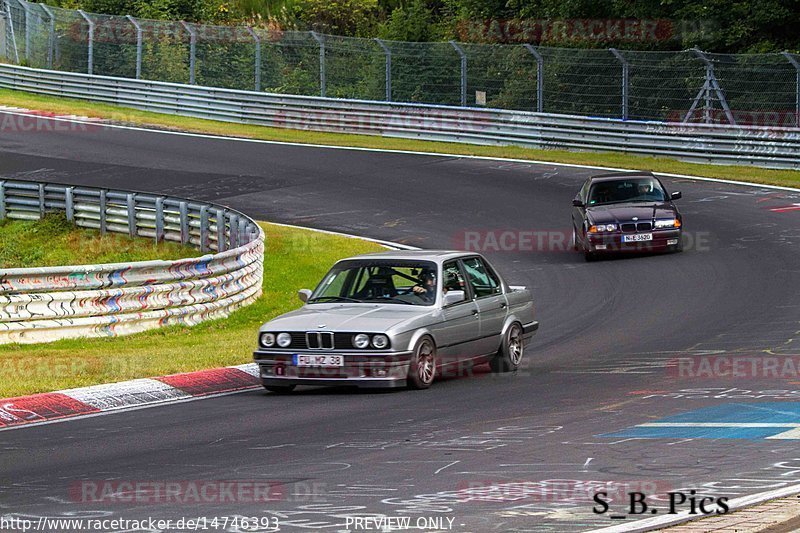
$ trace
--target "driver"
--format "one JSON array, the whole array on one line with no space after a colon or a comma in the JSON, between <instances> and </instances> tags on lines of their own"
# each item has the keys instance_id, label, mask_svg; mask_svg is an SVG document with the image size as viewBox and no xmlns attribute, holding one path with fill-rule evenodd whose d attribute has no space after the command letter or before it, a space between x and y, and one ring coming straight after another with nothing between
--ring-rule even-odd
<instances>
[{"instance_id":1,"label":"driver","mask_svg":"<svg viewBox=\"0 0 800 533\"><path fill-rule=\"evenodd\" d=\"M414 294L429 302L435 300L436 294L436 274L431 270L425 270L419 275L420 282L412 288Z\"/></svg>"},{"instance_id":2,"label":"driver","mask_svg":"<svg viewBox=\"0 0 800 533\"><path fill-rule=\"evenodd\" d=\"M640 196L647 196L649 195L654 191L652 182L647 181L643 181L639 183L638 188L638 192Z\"/></svg>"}]
</instances>

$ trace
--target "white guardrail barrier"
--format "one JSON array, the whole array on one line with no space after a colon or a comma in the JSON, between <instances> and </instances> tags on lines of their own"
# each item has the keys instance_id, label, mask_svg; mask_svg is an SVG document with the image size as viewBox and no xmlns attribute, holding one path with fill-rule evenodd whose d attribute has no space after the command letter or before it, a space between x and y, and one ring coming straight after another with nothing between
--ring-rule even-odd
<instances>
[{"instance_id":1,"label":"white guardrail barrier","mask_svg":"<svg viewBox=\"0 0 800 533\"><path fill-rule=\"evenodd\" d=\"M0 344L44 342L75 337L123 335L174 324L193 325L206 320L224 317L233 311L254 301L261 294L264 254L264 233L255 221L236 211L213 204L145 193L4 179L0 178L0 218L37 220L49 212L63 212L77 226L147 238L178 242L196 247L203 256L171 261L147 261L135 263L10 269L0 269Z\"/></svg>"},{"instance_id":2,"label":"white guardrail barrier","mask_svg":"<svg viewBox=\"0 0 800 533\"><path fill-rule=\"evenodd\" d=\"M309 130L356 133L440 141L503 145L519 145L537 148L627 152L631 154L665 156L698 162L800 169L800 128L749 127L709 124L689 124L623 120L488 109L393 103L272 94L45 70L9 65L0 65L0 87L42 94L77 98L164 113L233 122Z\"/></svg>"}]
</instances>

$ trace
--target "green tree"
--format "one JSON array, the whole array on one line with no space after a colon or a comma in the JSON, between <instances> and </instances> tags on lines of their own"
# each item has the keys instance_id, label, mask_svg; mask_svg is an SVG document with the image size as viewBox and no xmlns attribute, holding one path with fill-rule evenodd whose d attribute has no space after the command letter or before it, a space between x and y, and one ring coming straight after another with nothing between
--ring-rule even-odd
<instances>
[{"instance_id":1,"label":"green tree","mask_svg":"<svg viewBox=\"0 0 800 533\"><path fill-rule=\"evenodd\" d=\"M382 38L390 40L421 42L437 40L437 30L433 23L433 12L427 6L423 0L414 0L411 4L405 8L399 7L393 10L390 17L381 27L379 33Z\"/></svg>"},{"instance_id":2,"label":"green tree","mask_svg":"<svg viewBox=\"0 0 800 533\"><path fill-rule=\"evenodd\" d=\"M317 31L336 35L368 37L374 36L379 20L378 0L301 0L295 7L297 17L309 27Z\"/></svg>"}]
</instances>

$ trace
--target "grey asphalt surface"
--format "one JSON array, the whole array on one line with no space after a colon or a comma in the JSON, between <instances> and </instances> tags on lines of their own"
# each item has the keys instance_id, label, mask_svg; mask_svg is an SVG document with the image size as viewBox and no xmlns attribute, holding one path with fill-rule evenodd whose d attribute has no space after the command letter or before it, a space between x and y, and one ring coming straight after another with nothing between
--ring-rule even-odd
<instances>
[{"instance_id":1,"label":"grey asphalt surface","mask_svg":"<svg viewBox=\"0 0 800 533\"><path fill-rule=\"evenodd\" d=\"M800 482L797 440L735 439L631 439L600 436L678 413L718 404L799 400L800 378L681 378L674 371L674 358L719 353L764 357L800 354L800 211L770 211L800 201L800 193L680 179L664 179L669 190L679 190L689 245L684 253L619 258L589 264L562 244L570 230L570 202L589 170L551 165L237 142L97 127L72 131L0 132L0 172L3 176L160 192L223 203L260 219L364 235L431 248L453 248L464 242L464 232L547 232L543 245L524 251L483 250L510 282L532 287L542 328L526 352L525 368L513 375L494 376L479 368L473 375L443 379L426 391L365 392L348 389L302 389L288 397L258 391L0 433L0 514L22 517L113 517L126 519L236 516L276 518L282 531L345 531L346 516L380 516L453 519L451 531L578 531L625 522L592 513L594 491L656 487L657 492L691 487L703 494L733 497ZM149 502L82 503L74 488L85 480L184 482L194 480L268 481L276 484L275 502L232 501L203 503ZM611 510L624 511L616 498Z\"/></svg>"}]
</instances>

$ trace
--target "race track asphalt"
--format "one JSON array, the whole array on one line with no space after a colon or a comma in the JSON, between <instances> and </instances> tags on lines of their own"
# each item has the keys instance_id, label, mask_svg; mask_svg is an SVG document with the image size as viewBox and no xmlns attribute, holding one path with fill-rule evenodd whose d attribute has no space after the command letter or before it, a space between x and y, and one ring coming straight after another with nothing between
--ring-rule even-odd
<instances>
[{"instance_id":1,"label":"race track asphalt","mask_svg":"<svg viewBox=\"0 0 800 533\"><path fill-rule=\"evenodd\" d=\"M563 245L570 232L570 203L583 179L595 171L555 165L241 142L91 126L60 131L0 131L0 174L7 177L158 192L223 203L259 219L352 233L430 248L460 247L466 234L523 236L531 250L495 250L491 240L485 252L510 282L533 289L541 327L518 374L495 376L479 368L473 375L443 379L426 391L372 392L305 388L288 397L258 391L0 433L0 514L33 517L275 517L282 531L344 531L347 516L383 515L397 517L453 519L451 531L579 531L626 521L592 513L594 492L696 490L702 495L734 497L800 482L798 440L769 439L724 428L698 437L685 427L659 429L658 438L646 438L648 430L628 428L711 406L724 407L685 418L695 422L760 423L800 398L800 375L682 376L675 360L682 357L699 364L704 356L774 357L782 364L800 353L800 210L772 210L799 202L800 193L665 177L667 188L684 192L679 204L689 239L684 253L621 258L589 263ZM147 501L81 502L80 490L102 480L184 482L211 480L272 482L274 501L254 503L244 496L208 502ZM623 513L621 494L617 494L611 510Z\"/></svg>"}]
</instances>

